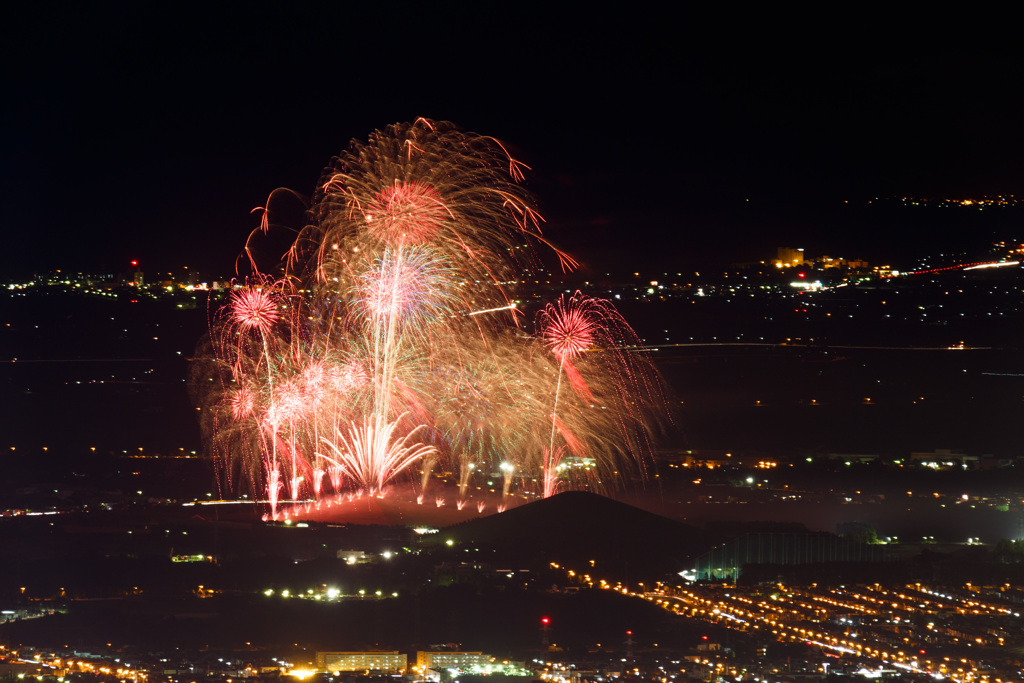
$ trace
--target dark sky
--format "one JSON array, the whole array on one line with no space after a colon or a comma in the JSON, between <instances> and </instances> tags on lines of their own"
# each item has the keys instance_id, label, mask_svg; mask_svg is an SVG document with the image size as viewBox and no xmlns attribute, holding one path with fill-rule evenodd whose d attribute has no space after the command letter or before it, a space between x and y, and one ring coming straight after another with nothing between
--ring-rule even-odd
<instances>
[{"instance_id":1,"label":"dark sky","mask_svg":"<svg viewBox=\"0 0 1024 683\"><path fill-rule=\"evenodd\" d=\"M535 170L527 180L548 220L548 234L567 250L604 263L612 253L639 260L646 254L708 254L754 239L779 245L806 238L816 220L805 213L810 204L897 194L1021 193L1024 135L1019 104L1024 64L1012 17L995 14L904 16L870 14L859 6L831 7L828 14L705 12L640 3L562 5L556 10L521 3L251 3L235 9L216 3L27 3L1 22L0 197L7 272L16 275L55 268L99 271L139 257L147 271L161 271L187 264L227 273L255 219L248 213L280 185L308 193L330 157L374 129L423 115L506 140ZM772 215L737 209L746 198Z\"/></svg>"}]
</instances>

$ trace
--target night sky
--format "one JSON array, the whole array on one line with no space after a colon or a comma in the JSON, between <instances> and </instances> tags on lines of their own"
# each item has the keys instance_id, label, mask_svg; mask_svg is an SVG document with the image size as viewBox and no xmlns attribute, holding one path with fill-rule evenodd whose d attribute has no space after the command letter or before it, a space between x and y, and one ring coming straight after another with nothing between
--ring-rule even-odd
<instances>
[{"instance_id":1,"label":"night sky","mask_svg":"<svg viewBox=\"0 0 1024 683\"><path fill-rule=\"evenodd\" d=\"M6 271L11 277L58 268L88 271L117 270L134 257L151 273L191 266L227 274L269 192L283 185L308 194L330 156L377 128L422 116L450 120L468 130L501 138L534 169L527 181L548 221L546 234L590 267L693 261L726 252L810 241L872 252L882 235L823 220L816 207L886 195L1022 194L1024 139L1019 103L1024 58L1010 17L995 14L879 15L854 5L819 14L699 12L678 2L672 10L643 3L620 3L613 11L592 3L553 10L520 3L253 3L244 6L130 3L28 3L3 17L0 124L0 200ZM928 237L919 226L884 238L906 242Z\"/></svg>"}]
</instances>

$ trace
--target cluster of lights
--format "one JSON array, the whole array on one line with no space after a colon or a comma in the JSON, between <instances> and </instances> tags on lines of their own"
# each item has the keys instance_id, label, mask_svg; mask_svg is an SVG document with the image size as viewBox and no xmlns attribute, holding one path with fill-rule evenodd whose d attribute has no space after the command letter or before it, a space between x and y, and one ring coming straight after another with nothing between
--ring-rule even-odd
<instances>
[{"instance_id":1,"label":"cluster of lights","mask_svg":"<svg viewBox=\"0 0 1024 683\"><path fill-rule=\"evenodd\" d=\"M395 591L386 594L383 590L370 591L360 589L354 593L345 593L339 588L324 585L316 589L310 588L305 591L292 591L288 589L277 590L270 588L264 590L263 595L269 598L276 596L286 599L294 599L327 602L349 600L362 600L366 599L377 600L399 597L399 593Z\"/></svg>"},{"instance_id":2,"label":"cluster of lights","mask_svg":"<svg viewBox=\"0 0 1024 683\"><path fill-rule=\"evenodd\" d=\"M1005 636L963 635L957 629L938 625L939 616L953 610L964 617L991 616L1004 618L1019 618L1021 614L1004 605L939 592L917 584L898 590L888 590L877 584L863 589L833 588L823 592L812 587L803 590L806 600L800 597L800 589L788 589L780 583L767 599L754 599L740 594L738 587L724 593L702 594L695 589L671 588L659 583L652 592L639 583L636 591L622 584L597 579L596 587L648 600L674 613L745 631L765 631L780 639L806 643L824 650L858 657L879 667L893 667L910 672L958 681L995 680L978 670L979 663L964 657L930 655L923 649L913 652L909 649L910 636L900 644L883 635L886 631L877 631L876 622L897 624L907 629L915 623L913 615L926 614L933 617L925 627L933 638L941 635L953 644L998 647L1005 646ZM857 626L854 620L837 616L834 621L841 631L837 633L824 626L831 612L860 614L857 621L870 617L873 621ZM563 569L568 577L594 587L596 581L588 574L582 576L573 570L551 563L552 569ZM965 588L969 593L977 588L968 583ZM998 589L1003 593L1012 587L1005 585Z\"/></svg>"}]
</instances>

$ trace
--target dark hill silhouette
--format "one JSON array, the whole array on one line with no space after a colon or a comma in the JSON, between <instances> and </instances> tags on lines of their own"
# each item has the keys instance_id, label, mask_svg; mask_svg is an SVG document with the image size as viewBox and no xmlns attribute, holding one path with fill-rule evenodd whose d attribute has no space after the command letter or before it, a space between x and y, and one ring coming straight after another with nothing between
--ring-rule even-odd
<instances>
[{"instance_id":1,"label":"dark hill silhouette","mask_svg":"<svg viewBox=\"0 0 1024 683\"><path fill-rule=\"evenodd\" d=\"M689 526L591 492L569 491L518 507L496 515L469 521L444 529L437 537L439 541L452 540L460 546L472 546L493 551L495 557L524 566L557 562L581 569L589 566L589 560L595 560L595 578L609 578L608 571L614 571L616 578L658 577L690 568L690 559L707 548L703 533Z\"/></svg>"}]
</instances>

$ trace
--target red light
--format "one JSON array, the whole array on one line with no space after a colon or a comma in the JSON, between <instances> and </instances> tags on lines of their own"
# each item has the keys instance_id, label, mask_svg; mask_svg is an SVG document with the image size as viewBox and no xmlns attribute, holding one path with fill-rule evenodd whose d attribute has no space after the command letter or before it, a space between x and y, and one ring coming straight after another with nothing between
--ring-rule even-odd
<instances>
[{"instance_id":1,"label":"red light","mask_svg":"<svg viewBox=\"0 0 1024 683\"><path fill-rule=\"evenodd\" d=\"M549 625L550 621L549 617L546 616L541 618L541 623L545 625Z\"/></svg>"},{"instance_id":2,"label":"red light","mask_svg":"<svg viewBox=\"0 0 1024 683\"><path fill-rule=\"evenodd\" d=\"M130 265L135 266L139 265L137 260L132 260L130 263Z\"/></svg>"},{"instance_id":3,"label":"red light","mask_svg":"<svg viewBox=\"0 0 1024 683\"><path fill-rule=\"evenodd\" d=\"M805 278L806 276L807 275L803 272L799 272L798 275L799 278Z\"/></svg>"}]
</instances>

